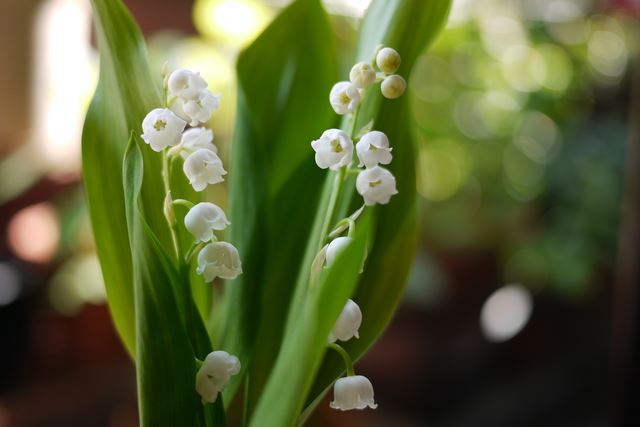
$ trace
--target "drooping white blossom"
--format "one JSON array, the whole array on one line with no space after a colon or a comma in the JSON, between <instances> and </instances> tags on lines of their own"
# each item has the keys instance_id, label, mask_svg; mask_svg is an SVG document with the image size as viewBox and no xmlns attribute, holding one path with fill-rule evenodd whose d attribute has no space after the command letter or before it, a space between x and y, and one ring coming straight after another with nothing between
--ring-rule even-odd
<instances>
[{"instance_id":1,"label":"drooping white blossom","mask_svg":"<svg viewBox=\"0 0 640 427\"><path fill-rule=\"evenodd\" d=\"M400 97L405 91L407 85L405 79L398 75L391 75L386 77L381 84L381 91L384 97L390 99L394 99Z\"/></svg>"},{"instance_id":2,"label":"drooping white blossom","mask_svg":"<svg viewBox=\"0 0 640 427\"><path fill-rule=\"evenodd\" d=\"M346 133L338 129L329 129L324 132L319 139L311 142L311 146L316 151L315 160L318 166L323 169L329 168L332 170L338 170L340 167L349 165L352 161L353 157L353 143Z\"/></svg>"},{"instance_id":3,"label":"drooping white blossom","mask_svg":"<svg viewBox=\"0 0 640 427\"><path fill-rule=\"evenodd\" d=\"M356 180L356 188L359 194L363 196L365 205L384 204L388 203L391 197L397 193L395 178L391 172L386 169L379 166L375 166L364 170L359 173Z\"/></svg>"},{"instance_id":4,"label":"drooping white blossom","mask_svg":"<svg viewBox=\"0 0 640 427\"><path fill-rule=\"evenodd\" d=\"M142 123L142 128L143 132L141 136L144 141L151 146L154 151L158 152L167 147L177 145L180 141L182 132L186 126L186 122L177 116L170 109L157 108L147 114Z\"/></svg>"},{"instance_id":5,"label":"drooping white blossom","mask_svg":"<svg viewBox=\"0 0 640 427\"><path fill-rule=\"evenodd\" d=\"M202 274L206 282L211 282L217 277L229 280L234 279L242 273L242 269L240 257L236 248L228 242L213 242L208 244L199 252L197 261L198 261L197 273Z\"/></svg>"},{"instance_id":6,"label":"drooping white blossom","mask_svg":"<svg viewBox=\"0 0 640 427\"><path fill-rule=\"evenodd\" d=\"M337 237L330 242L327 246L325 257L326 267L331 267L337 258L352 241L352 238L348 237Z\"/></svg>"},{"instance_id":7,"label":"drooping white blossom","mask_svg":"<svg viewBox=\"0 0 640 427\"><path fill-rule=\"evenodd\" d=\"M349 299L345 305L331 332L328 339L329 342L335 342L336 340L347 341L354 337L359 338L358 330L362 322L362 313L358 305L353 300Z\"/></svg>"},{"instance_id":8,"label":"drooping white blossom","mask_svg":"<svg viewBox=\"0 0 640 427\"><path fill-rule=\"evenodd\" d=\"M334 385L334 398L330 405L331 408L344 411L356 409L364 409L367 407L374 409L378 407L374 400L374 392L372 384L366 377L359 375L354 375L341 378L336 381Z\"/></svg>"},{"instance_id":9,"label":"drooping white blossom","mask_svg":"<svg viewBox=\"0 0 640 427\"><path fill-rule=\"evenodd\" d=\"M361 99L361 97L358 88L353 83L346 81L336 83L333 87L332 87L329 98L332 107L336 113L341 115L349 113L353 113L356 109Z\"/></svg>"},{"instance_id":10,"label":"drooping white blossom","mask_svg":"<svg viewBox=\"0 0 640 427\"><path fill-rule=\"evenodd\" d=\"M389 141L387 137L383 132L377 131L370 131L361 137L360 141L356 145L356 151L360 162L360 166L365 166L368 168L381 164L385 165L390 163L392 159L391 149L389 146Z\"/></svg>"},{"instance_id":11,"label":"drooping white blossom","mask_svg":"<svg viewBox=\"0 0 640 427\"><path fill-rule=\"evenodd\" d=\"M224 351L215 351L208 354L196 375L196 390L201 395L203 402L214 403L217 399L218 394L228 382L231 376L238 374L241 368L241 364L237 357Z\"/></svg>"},{"instance_id":12,"label":"drooping white blossom","mask_svg":"<svg viewBox=\"0 0 640 427\"><path fill-rule=\"evenodd\" d=\"M359 62L353 66L350 72L350 81L358 88L366 88L375 82L376 78L376 74L375 71L371 65L365 62Z\"/></svg>"},{"instance_id":13,"label":"drooping white blossom","mask_svg":"<svg viewBox=\"0 0 640 427\"><path fill-rule=\"evenodd\" d=\"M376 59L376 63L379 69L383 72L387 74L391 74L395 73L398 69L401 63L401 58L399 53L395 49L388 47L384 47L377 52Z\"/></svg>"},{"instance_id":14,"label":"drooping white blossom","mask_svg":"<svg viewBox=\"0 0 640 427\"><path fill-rule=\"evenodd\" d=\"M216 153L208 149L200 148L188 156L184 162L183 167L184 172L195 191L201 191L205 189L208 184L215 184L224 181L223 177L226 173L223 167L222 162Z\"/></svg>"},{"instance_id":15,"label":"drooping white blossom","mask_svg":"<svg viewBox=\"0 0 640 427\"><path fill-rule=\"evenodd\" d=\"M191 126L196 126L209 120L213 112L218 108L220 100L219 96L212 94L209 90L205 90L200 93L199 97L193 100L188 100L184 101L181 107L183 112L189 119Z\"/></svg>"},{"instance_id":16,"label":"drooping white blossom","mask_svg":"<svg viewBox=\"0 0 640 427\"><path fill-rule=\"evenodd\" d=\"M190 100L199 100L201 93L207 89L207 83L199 73L184 69L178 69L171 73L168 79L168 92L170 98L174 97L179 98L185 101Z\"/></svg>"},{"instance_id":17,"label":"drooping white blossom","mask_svg":"<svg viewBox=\"0 0 640 427\"><path fill-rule=\"evenodd\" d=\"M215 153L219 152L217 148L213 143L214 136L212 130L201 127L197 127L186 130L182 135L180 146L180 153L182 157L186 159L190 153L192 153L200 149L207 149Z\"/></svg>"},{"instance_id":18,"label":"drooping white blossom","mask_svg":"<svg viewBox=\"0 0 640 427\"><path fill-rule=\"evenodd\" d=\"M207 242L212 239L214 230L223 230L230 224L223 210L215 204L208 202L201 202L191 208L184 218L184 223L186 228L195 238L197 242Z\"/></svg>"}]
</instances>

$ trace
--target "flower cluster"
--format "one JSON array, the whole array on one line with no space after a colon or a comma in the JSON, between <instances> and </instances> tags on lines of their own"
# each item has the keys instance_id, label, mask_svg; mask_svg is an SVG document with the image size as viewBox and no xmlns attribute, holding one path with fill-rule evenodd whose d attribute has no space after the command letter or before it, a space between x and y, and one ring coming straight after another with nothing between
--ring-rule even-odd
<instances>
[{"instance_id":1,"label":"flower cluster","mask_svg":"<svg viewBox=\"0 0 640 427\"><path fill-rule=\"evenodd\" d=\"M203 276L205 282L211 282L217 277L229 280L234 279L243 272L238 250L231 244L217 239L215 232L225 230L230 224L223 210L214 203L202 202L195 205L188 200L171 200L169 160L175 158L183 160L182 169L193 189L200 193L209 185L223 182L226 173L213 140L213 132L202 125L209 121L219 104L219 97L208 91L208 84L199 73L184 69L176 70L168 76L163 66L165 107L153 109L142 121L142 138L155 152L163 152L163 172L166 195L164 211L173 233L176 222L173 205L184 205L190 209L184 217L184 227L195 237L192 247L183 257L180 249L176 249L179 261L188 264L197 252L197 273ZM196 376L196 391L201 395L203 402L215 402L217 396L231 376L240 372L240 362L236 357L223 351L214 351L206 357Z\"/></svg>"},{"instance_id":2,"label":"flower cluster","mask_svg":"<svg viewBox=\"0 0 640 427\"><path fill-rule=\"evenodd\" d=\"M357 117L361 103L372 85L379 83L381 92L385 98L394 99L402 95L406 88L406 81L400 76L395 74L400 66L401 58L397 51L389 47L378 46L371 63L360 62L351 67L350 80L336 83L331 90L329 97L331 106L338 115L351 114L351 134L339 129L327 129L318 139L311 142L311 146L315 152L315 161L318 167L338 172L338 185L334 184L334 191L340 192L340 184L348 173L357 173L355 188L363 198L365 206L388 203L393 195L397 194L395 177L390 171L382 166L390 164L393 157L388 137L382 132L370 129L369 125L356 134ZM335 409L344 410L376 408L372 384L366 377L354 374L349 354L335 342L358 338L358 331L362 321L361 308L349 298L328 337L329 346L340 352L347 365L347 377L338 379L334 386L334 399L329 406ZM332 239L318 255L324 257L325 268L331 268L339 256L352 241L352 234L355 223L364 206L349 217L342 220L331 233L321 235L321 240ZM354 142L358 163L354 162ZM348 228L349 236L340 236ZM329 211L326 216L331 219L333 212Z\"/></svg>"}]
</instances>

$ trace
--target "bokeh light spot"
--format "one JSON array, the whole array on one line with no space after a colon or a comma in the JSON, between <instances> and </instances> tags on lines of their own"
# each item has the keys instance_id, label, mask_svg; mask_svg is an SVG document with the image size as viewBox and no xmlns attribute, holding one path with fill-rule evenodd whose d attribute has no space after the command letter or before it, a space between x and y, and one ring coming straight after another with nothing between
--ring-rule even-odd
<instances>
[{"instance_id":1,"label":"bokeh light spot","mask_svg":"<svg viewBox=\"0 0 640 427\"><path fill-rule=\"evenodd\" d=\"M26 261L44 263L50 260L55 254L58 246L60 235L59 225L56 213L52 206L47 203L40 203L23 209L16 213L9 222L8 229L8 243L15 254Z\"/></svg>"},{"instance_id":2,"label":"bokeh light spot","mask_svg":"<svg viewBox=\"0 0 640 427\"><path fill-rule=\"evenodd\" d=\"M213 38L221 38L238 45L244 45L256 37L269 21L269 17L265 8L254 1L246 0L198 0L194 5L193 13L194 23L199 32Z\"/></svg>"},{"instance_id":3,"label":"bokeh light spot","mask_svg":"<svg viewBox=\"0 0 640 427\"><path fill-rule=\"evenodd\" d=\"M507 341L519 333L526 325L531 315L533 307L533 301L530 292L523 286L519 284L511 284L498 289L491 294L484 304L481 311L480 318L481 329L485 338L489 341L498 343Z\"/></svg>"},{"instance_id":4,"label":"bokeh light spot","mask_svg":"<svg viewBox=\"0 0 640 427\"><path fill-rule=\"evenodd\" d=\"M466 180L469 172L469 161L467 152L461 145L449 140L435 140L437 141L421 142L418 161L417 182L418 191L424 197L430 200L446 200L455 194Z\"/></svg>"}]
</instances>

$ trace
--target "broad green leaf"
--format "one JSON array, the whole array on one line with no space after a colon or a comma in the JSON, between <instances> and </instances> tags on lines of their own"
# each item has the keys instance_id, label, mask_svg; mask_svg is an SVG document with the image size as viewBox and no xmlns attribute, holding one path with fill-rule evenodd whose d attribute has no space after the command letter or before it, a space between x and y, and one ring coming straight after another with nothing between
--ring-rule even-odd
<instances>
[{"instance_id":1,"label":"broad green leaf","mask_svg":"<svg viewBox=\"0 0 640 427\"><path fill-rule=\"evenodd\" d=\"M330 269L324 268L318 280L311 284L303 302L302 310L296 324L285 338L275 365L249 425L253 427L283 427L295 425L305 402L305 397L313 382L314 374L319 367L327 347L327 338L338 316L355 288L367 242L371 234L372 219L369 210L361 218L352 242L336 260Z\"/></svg>"},{"instance_id":2,"label":"broad green leaf","mask_svg":"<svg viewBox=\"0 0 640 427\"><path fill-rule=\"evenodd\" d=\"M238 111L230 171L231 201L231 240L237 247L243 260L244 275L226 285L229 292L227 322L223 328L222 348L237 354L245 366L250 366L247 408L250 413L275 360L280 343L286 311L297 270L306 243L304 237L308 233L318 199L323 173L313 166L313 154L309 143L331 125L335 117L327 101L327 94L335 81L336 55L327 17L318 0L298 0L285 9L253 44L240 55L237 66L238 78ZM238 378L227 388L230 395L237 385Z\"/></svg>"},{"instance_id":3,"label":"broad green leaf","mask_svg":"<svg viewBox=\"0 0 640 427\"><path fill-rule=\"evenodd\" d=\"M374 118L374 128L386 133L393 147L394 158L389 168L396 176L399 194L393 197L388 205L377 207L376 237L369 256L354 299L361 307L364 317L359 339L350 341L345 346L354 359L360 358L378 338L389 323L401 296L415 253L418 236L418 214L415 171L415 150L407 95L395 100L384 100L381 95L370 91L360 114L358 126L364 126L370 118ZM426 2L421 0L374 1L367 12L361 32L357 59L365 59L379 43L399 50L402 56L402 64L398 73L409 79L416 58L430 45L445 23L450 4L450 0L438 0ZM309 405L327 389L344 368L340 359L331 355L325 360L309 398ZM353 184L348 185L352 194L345 194L345 206L361 203L359 195L353 195Z\"/></svg>"},{"instance_id":4,"label":"broad green leaf","mask_svg":"<svg viewBox=\"0 0 640 427\"><path fill-rule=\"evenodd\" d=\"M116 328L129 352L134 355L135 349L134 308L132 278L132 267L125 216L121 168L123 155L130 131L139 129L146 113L161 105L159 74L155 79L148 68L144 43L139 30L120 0L92 0L96 32L100 54L100 76L98 85L85 120L82 140L84 184L99 258L107 290L109 305ZM170 235L162 214L163 195L156 181L160 181L160 157L147 152L143 154L145 162L145 176L141 196L150 228L166 248L171 244Z\"/></svg>"},{"instance_id":5,"label":"broad green leaf","mask_svg":"<svg viewBox=\"0 0 640 427\"><path fill-rule=\"evenodd\" d=\"M125 156L123 170L123 180L127 220L132 248L136 318L136 363L140 420L142 427L155 426L212 425L211 419L221 419L223 410L221 401L214 407L202 405L195 389L195 357L203 359L211 349L206 331L199 316L195 316L195 308L188 292L188 269L182 276L144 218L141 208L140 190L143 184L143 152L146 147L132 134Z\"/></svg>"}]
</instances>

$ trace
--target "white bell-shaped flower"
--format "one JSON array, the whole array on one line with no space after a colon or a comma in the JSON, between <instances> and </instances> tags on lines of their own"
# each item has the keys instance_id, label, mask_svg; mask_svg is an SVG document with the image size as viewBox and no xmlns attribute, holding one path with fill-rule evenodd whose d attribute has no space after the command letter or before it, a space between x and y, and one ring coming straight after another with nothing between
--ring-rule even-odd
<instances>
[{"instance_id":1,"label":"white bell-shaped flower","mask_svg":"<svg viewBox=\"0 0 640 427\"><path fill-rule=\"evenodd\" d=\"M196 126L209 120L213 112L218 108L220 100L219 96L213 94L207 90L203 90L197 99L184 101L181 107L183 112L189 119L191 126Z\"/></svg>"},{"instance_id":2,"label":"white bell-shaped flower","mask_svg":"<svg viewBox=\"0 0 640 427\"><path fill-rule=\"evenodd\" d=\"M391 74L395 73L398 69L401 63L401 57L399 53L394 49L389 47L384 47L377 52L376 59L376 63L380 70L387 74Z\"/></svg>"},{"instance_id":3,"label":"white bell-shaped flower","mask_svg":"<svg viewBox=\"0 0 640 427\"><path fill-rule=\"evenodd\" d=\"M375 82L376 78L376 73L372 66L365 62L359 62L353 66L350 72L350 81L358 88L366 88Z\"/></svg>"},{"instance_id":4,"label":"white bell-shaped flower","mask_svg":"<svg viewBox=\"0 0 640 427\"><path fill-rule=\"evenodd\" d=\"M215 242L207 244L199 253L197 261L198 261L197 273L202 274L206 282L211 282L217 277L229 280L234 279L242 273L241 261L237 249L229 243L225 242Z\"/></svg>"},{"instance_id":5,"label":"white bell-shaped flower","mask_svg":"<svg viewBox=\"0 0 640 427\"><path fill-rule=\"evenodd\" d=\"M346 81L339 82L334 85L331 90L329 99L332 107L336 113L341 115L354 112L356 109L361 99L360 93L357 87L353 83Z\"/></svg>"},{"instance_id":6,"label":"white bell-shaped flower","mask_svg":"<svg viewBox=\"0 0 640 427\"><path fill-rule=\"evenodd\" d=\"M394 99L400 97L405 91L407 85L405 79L398 75L390 75L383 80L381 84L381 91L384 97L390 99Z\"/></svg>"},{"instance_id":7,"label":"white bell-shaped flower","mask_svg":"<svg viewBox=\"0 0 640 427\"><path fill-rule=\"evenodd\" d=\"M337 258L352 241L352 238L348 237L337 237L330 242L327 246L325 257L326 267L331 267Z\"/></svg>"},{"instance_id":8,"label":"white bell-shaped flower","mask_svg":"<svg viewBox=\"0 0 640 427\"><path fill-rule=\"evenodd\" d=\"M343 341L347 341L354 337L359 338L358 330L362 322L362 313L358 305L353 300L349 299L345 305L334 326L329 336L328 341L333 343L337 340Z\"/></svg>"},{"instance_id":9,"label":"white bell-shaped flower","mask_svg":"<svg viewBox=\"0 0 640 427\"><path fill-rule=\"evenodd\" d=\"M388 203L391 197L398 193L396 186L396 180L392 173L386 169L379 166L375 166L364 170L359 173L356 180L356 188L359 194L363 196L365 205L384 204Z\"/></svg>"},{"instance_id":10,"label":"white bell-shaped flower","mask_svg":"<svg viewBox=\"0 0 640 427\"><path fill-rule=\"evenodd\" d=\"M199 73L184 69L178 69L171 73L168 79L168 90L170 98L173 97L181 98L183 100L198 100L202 92L207 89L207 83Z\"/></svg>"},{"instance_id":11,"label":"white bell-shaped flower","mask_svg":"<svg viewBox=\"0 0 640 427\"><path fill-rule=\"evenodd\" d=\"M223 177L226 173L223 167L222 162L216 153L208 149L200 148L188 156L184 162L183 167L184 172L195 191L201 191L205 189L208 184L215 184L224 181Z\"/></svg>"},{"instance_id":12,"label":"white bell-shaped flower","mask_svg":"<svg viewBox=\"0 0 640 427\"><path fill-rule=\"evenodd\" d=\"M353 143L346 133L338 129L329 129L324 132L319 139L311 142L311 146L316 151L315 160L318 166L323 169L329 168L332 170L337 170L343 166L348 166L351 162L353 158Z\"/></svg>"},{"instance_id":13,"label":"white bell-shaped flower","mask_svg":"<svg viewBox=\"0 0 640 427\"><path fill-rule=\"evenodd\" d=\"M378 407L374 400L374 392L372 384L366 377L359 375L354 375L341 378L336 381L334 385L334 398L330 405L331 408L344 411L356 409L364 409L367 407L374 409Z\"/></svg>"},{"instance_id":14,"label":"white bell-shaped flower","mask_svg":"<svg viewBox=\"0 0 640 427\"><path fill-rule=\"evenodd\" d=\"M197 127L186 130L182 135L180 146L180 153L182 157L186 159L190 153L197 151L199 149L207 149L215 153L219 152L217 148L213 143L214 136L212 130L201 127Z\"/></svg>"},{"instance_id":15,"label":"white bell-shaped flower","mask_svg":"<svg viewBox=\"0 0 640 427\"><path fill-rule=\"evenodd\" d=\"M196 375L196 390L202 397L203 402L213 403L217 400L217 396L228 382L231 376L238 374L241 368L241 364L237 357L230 354L224 351L215 351L208 354Z\"/></svg>"},{"instance_id":16,"label":"white bell-shaped flower","mask_svg":"<svg viewBox=\"0 0 640 427\"><path fill-rule=\"evenodd\" d=\"M158 152L169 146L177 145L180 141L182 132L186 126L186 122L177 116L170 109L157 108L147 114L142 123L142 128L143 132L141 136L144 141L151 146L154 151Z\"/></svg>"},{"instance_id":17,"label":"white bell-shaped flower","mask_svg":"<svg viewBox=\"0 0 640 427\"><path fill-rule=\"evenodd\" d=\"M191 208L184 218L184 223L186 228L195 238L197 242L207 242L212 239L214 230L224 230L230 223L227 219L223 210L218 206L209 202L203 202L197 204Z\"/></svg>"},{"instance_id":18,"label":"white bell-shaped flower","mask_svg":"<svg viewBox=\"0 0 640 427\"><path fill-rule=\"evenodd\" d=\"M360 140L356 145L356 151L360 162L360 166L365 166L368 168L381 164L389 164L392 159L391 149L389 146L389 141L387 137L383 132L377 131L371 131L362 136Z\"/></svg>"}]
</instances>

